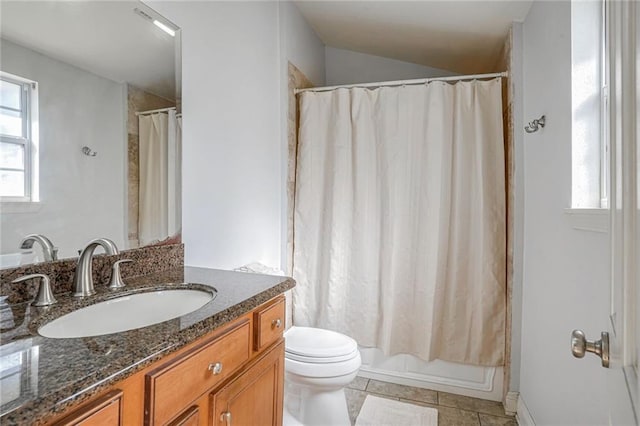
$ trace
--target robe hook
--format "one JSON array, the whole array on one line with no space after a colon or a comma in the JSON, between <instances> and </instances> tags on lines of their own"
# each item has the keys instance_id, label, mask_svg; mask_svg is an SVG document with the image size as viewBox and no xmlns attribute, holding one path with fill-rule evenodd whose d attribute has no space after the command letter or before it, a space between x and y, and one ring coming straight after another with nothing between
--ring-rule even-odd
<instances>
[{"instance_id":1,"label":"robe hook","mask_svg":"<svg viewBox=\"0 0 640 426\"><path fill-rule=\"evenodd\" d=\"M97 152L92 150L90 147L86 146L85 146L83 147L82 148L82 152L86 155L91 157L95 157L97 154Z\"/></svg>"},{"instance_id":2,"label":"robe hook","mask_svg":"<svg viewBox=\"0 0 640 426\"><path fill-rule=\"evenodd\" d=\"M539 119L535 119L532 121L524 128L527 133L532 133L537 132L540 128L544 128L546 119L545 115L542 115Z\"/></svg>"}]
</instances>

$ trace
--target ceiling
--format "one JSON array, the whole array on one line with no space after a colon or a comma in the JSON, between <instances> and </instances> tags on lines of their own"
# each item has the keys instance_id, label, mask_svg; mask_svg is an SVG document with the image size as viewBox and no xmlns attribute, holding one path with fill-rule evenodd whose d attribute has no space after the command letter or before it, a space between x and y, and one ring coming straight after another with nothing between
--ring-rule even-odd
<instances>
[{"instance_id":1,"label":"ceiling","mask_svg":"<svg viewBox=\"0 0 640 426\"><path fill-rule=\"evenodd\" d=\"M534 0L470 0L374 1L312 1L298 0L295 4L323 42L329 46L371 54L467 74L502 71L497 69L507 33L513 21L523 21Z\"/></svg>"},{"instance_id":2,"label":"ceiling","mask_svg":"<svg viewBox=\"0 0 640 426\"><path fill-rule=\"evenodd\" d=\"M444 69L459 73L495 72L511 21L523 21L533 0L502 0L342 1L298 0L296 4L306 19L326 45ZM1 0L0 36L16 43L118 82L127 82L158 95L172 99L176 98L176 40L133 12L134 7L155 13L138 1L13 1Z\"/></svg>"},{"instance_id":3,"label":"ceiling","mask_svg":"<svg viewBox=\"0 0 640 426\"><path fill-rule=\"evenodd\" d=\"M151 13L155 13L138 1L6 1L1 2L0 33L2 38L120 83L126 82L160 96L170 99L176 99L176 39L132 11L137 7Z\"/></svg>"}]
</instances>

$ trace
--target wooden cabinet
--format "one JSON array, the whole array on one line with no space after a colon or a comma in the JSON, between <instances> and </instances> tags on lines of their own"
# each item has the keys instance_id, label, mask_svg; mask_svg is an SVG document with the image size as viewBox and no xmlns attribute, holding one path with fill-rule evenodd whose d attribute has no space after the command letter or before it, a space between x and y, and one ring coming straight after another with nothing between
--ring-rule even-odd
<instances>
[{"instance_id":1,"label":"wooden cabinet","mask_svg":"<svg viewBox=\"0 0 640 426\"><path fill-rule=\"evenodd\" d=\"M228 426L276 426L282 423L283 376L284 372L284 342L280 342L277 346L271 349L244 373L226 385L221 389L211 394L211 418L209 424Z\"/></svg>"},{"instance_id":2,"label":"wooden cabinet","mask_svg":"<svg viewBox=\"0 0 640 426\"><path fill-rule=\"evenodd\" d=\"M277 426L282 424L284 368L284 296L279 296L244 315L217 329L116 384L99 396L88 402L73 408L47 423L58 426L67 425L100 426L147 425L192 426L265 425Z\"/></svg>"}]
</instances>

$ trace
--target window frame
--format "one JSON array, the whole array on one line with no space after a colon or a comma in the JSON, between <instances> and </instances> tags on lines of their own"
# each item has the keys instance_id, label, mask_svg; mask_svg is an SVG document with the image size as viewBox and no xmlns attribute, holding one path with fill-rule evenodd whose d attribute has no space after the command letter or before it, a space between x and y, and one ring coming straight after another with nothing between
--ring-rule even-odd
<instances>
[{"instance_id":1,"label":"window frame","mask_svg":"<svg viewBox=\"0 0 640 426\"><path fill-rule=\"evenodd\" d=\"M27 203L39 201L38 186L38 154L37 115L37 82L2 71L0 71L0 80L21 86L21 112L23 136L19 137L10 135L0 134L0 142L5 143L19 145L24 147L24 169L19 169L0 167L0 170L11 170L20 171L24 170L24 187L23 196L0 196L0 203Z\"/></svg>"},{"instance_id":2,"label":"window frame","mask_svg":"<svg viewBox=\"0 0 640 426\"><path fill-rule=\"evenodd\" d=\"M600 171L600 209L609 209L610 173L610 108L609 101L610 95L609 91L610 83L610 55L609 18L609 14L606 0L601 0L602 7L601 18L601 79L600 83L601 91L600 97L601 105L601 112L600 116L601 124L601 138L600 142L601 151L600 160L601 164Z\"/></svg>"}]
</instances>

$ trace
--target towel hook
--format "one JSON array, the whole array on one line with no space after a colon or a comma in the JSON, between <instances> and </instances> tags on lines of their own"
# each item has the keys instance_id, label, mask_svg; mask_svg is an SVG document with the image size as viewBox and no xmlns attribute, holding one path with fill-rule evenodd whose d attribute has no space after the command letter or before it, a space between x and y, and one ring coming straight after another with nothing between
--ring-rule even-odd
<instances>
[{"instance_id":1,"label":"towel hook","mask_svg":"<svg viewBox=\"0 0 640 426\"><path fill-rule=\"evenodd\" d=\"M91 157L95 157L97 154L97 152L92 150L91 148L87 146L83 146L82 148L82 152L86 155Z\"/></svg>"},{"instance_id":2,"label":"towel hook","mask_svg":"<svg viewBox=\"0 0 640 426\"><path fill-rule=\"evenodd\" d=\"M545 115L542 115L539 119L535 119L532 121L526 126L524 128L527 133L532 133L537 132L540 128L544 128L546 119Z\"/></svg>"}]
</instances>

